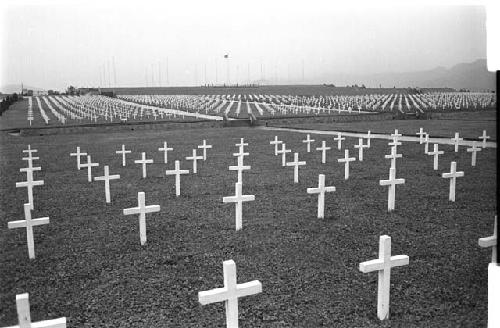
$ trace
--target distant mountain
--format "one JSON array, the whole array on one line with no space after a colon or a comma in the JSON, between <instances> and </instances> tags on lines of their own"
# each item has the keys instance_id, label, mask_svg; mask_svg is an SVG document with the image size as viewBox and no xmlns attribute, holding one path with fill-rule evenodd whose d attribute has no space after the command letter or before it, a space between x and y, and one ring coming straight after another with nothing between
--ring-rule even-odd
<instances>
[{"instance_id":1,"label":"distant mountain","mask_svg":"<svg viewBox=\"0 0 500 328\"><path fill-rule=\"evenodd\" d=\"M4 85L0 87L0 92L4 93L5 94L19 93L21 92L21 84L10 84L8 85ZM27 85L23 85L22 87L25 89L36 91L43 91L46 90L41 88L29 86Z\"/></svg>"},{"instance_id":2,"label":"distant mountain","mask_svg":"<svg viewBox=\"0 0 500 328\"><path fill-rule=\"evenodd\" d=\"M430 70L411 72L389 73L382 73L366 75L337 74L323 77L327 81L339 85L346 84L350 85L355 84L359 85L364 84L368 87L378 87L380 84L383 87L409 87L432 88L450 87L456 89L466 88L472 90L495 90L496 86L495 79L495 74L487 70L487 64L485 59L480 59L470 63L462 63L455 65L450 68L438 67Z\"/></svg>"}]
</instances>

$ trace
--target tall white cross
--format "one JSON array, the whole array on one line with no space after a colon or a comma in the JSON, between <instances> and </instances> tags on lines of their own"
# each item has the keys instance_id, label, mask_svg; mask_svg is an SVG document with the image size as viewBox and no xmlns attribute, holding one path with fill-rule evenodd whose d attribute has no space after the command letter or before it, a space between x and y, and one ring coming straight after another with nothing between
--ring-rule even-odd
<instances>
[{"instance_id":1,"label":"tall white cross","mask_svg":"<svg viewBox=\"0 0 500 328\"><path fill-rule=\"evenodd\" d=\"M480 147L477 147L477 142L475 141L472 142L472 147L465 150L468 152L472 152L471 165L471 166L475 167L476 165L476 153L482 150L481 149Z\"/></svg>"},{"instance_id":2,"label":"tall white cross","mask_svg":"<svg viewBox=\"0 0 500 328\"><path fill-rule=\"evenodd\" d=\"M318 148L316 148L317 151L321 151L322 153L322 164L325 164L326 162L326 151L331 149L331 147L327 147L326 145L326 141L323 140L322 142L322 146Z\"/></svg>"},{"instance_id":3,"label":"tall white cross","mask_svg":"<svg viewBox=\"0 0 500 328\"><path fill-rule=\"evenodd\" d=\"M99 163L92 163L90 155L87 155L87 163L79 165L81 166L79 167L86 168L87 168L88 180L88 182L92 182L92 167L96 167L99 166Z\"/></svg>"},{"instance_id":4,"label":"tall white cross","mask_svg":"<svg viewBox=\"0 0 500 328\"><path fill-rule=\"evenodd\" d=\"M290 153L291 151L291 149L286 149L286 145L285 143L281 143L282 147L281 150L278 150L278 154L281 154L282 156L282 165L283 167L286 166L286 153Z\"/></svg>"},{"instance_id":5,"label":"tall white cross","mask_svg":"<svg viewBox=\"0 0 500 328\"><path fill-rule=\"evenodd\" d=\"M458 152L458 148L461 140L462 142L463 138L459 138L459 134L458 132L456 133L455 134L454 138L451 138L452 144L454 144L455 150L455 152Z\"/></svg>"},{"instance_id":6,"label":"tall white cross","mask_svg":"<svg viewBox=\"0 0 500 328\"><path fill-rule=\"evenodd\" d=\"M298 158L298 154L296 151L294 154L294 160L295 161L286 163L287 166L293 166L294 168L294 183L298 183L298 174L299 166L307 165L305 161L299 161Z\"/></svg>"},{"instance_id":7,"label":"tall white cross","mask_svg":"<svg viewBox=\"0 0 500 328\"><path fill-rule=\"evenodd\" d=\"M381 186L384 186L389 185L388 198L388 210L389 212L395 209L395 193L396 185L399 184L403 184L405 183L405 179L396 179L396 169L392 167L390 168L390 172L389 179L387 180L380 180L379 182Z\"/></svg>"},{"instance_id":8,"label":"tall white cross","mask_svg":"<svg viewBox=\"0 0 500 328\"><path fill-rule=\"evenodd\" d=\"M311 143L315 141L314 139L310 139L310 134L307 134L307 138L304 140L302 140L302 142L307 144L307 151L309 154L310 150L310 147Z\"/></svg>"},{"instance_id":9,"label":"tall white cross","mask_svg":"<svg viewBox=\"0 0 500 328\"><path fill-rule=\"evenodd\" d=\"M244 140L244 138L240 138L240 143L235 144L235 146L239 147L241 153L242 152L244 151L244 147L249 145L247 144L249 143L245 143Z\"/></svg>"},{"instance_id":10,"label":"tall white cross","mask_svg":"<svg viewBox=\"0 0 500 328\"><path fill-rule=\"evenodd\" d=\"M396 159L398 158L402 158L402 154L398 154L397 152L397 148L395 147L391 147L391 154L389 155L385 155L385 159L391 159L391 168L396 168Z\"/></svg>"},{"instance_id":11,"label":"tall white cross","mask_svg":"<svg viewBox=\"0 0 500 328\"><path fill-rule=\"evenodd\" d=\"M139 160L135 160L134 163L143 165L142 166L142 177L145 178L147 177L146 165L148 164L152 164L154 162L153 159L146 159L146 155L145 152L142 152L141 159Z\"/></svg>"},{"instance_id":12,"label":"tall white cross","mask_svg":"<svg viewBox=\"0 0 500 328\"><path fill-rule=\"evenodd\" d=\"M336 187L332 186L325 187L325 175L320 173L319 178L318 187L316 188L307 188L307 193L310 194L318 194L318 218L321 218L320 219L324 218L324 210L325 192L332 192L336 191Z\"/></svg>"},{"instance_id":13,"label":"tall white cross","mask_svg":"<svg viewBox=\"0 0 500 328\"><path fill-rule=\"evenodd\" d=\"M242 156L237 156L238 164L237 166L229 166L229 170L236 170L238 173L238 182L241 183L242 183L242 171L245 170L250 170L251 168L251 166L244 166L243 163L244 157Z\"/></svg>"},{"instance_id":14,"label":"tall white cross","mask_svg":"<svg viewBox=\"0 0 500 328\"><path fill-rule=\"evenodd\" d=\"M166 175L173 175L177 176L175 178L176 196L180 196L180 180L181 174L188 174L189 172L189 170L181 170L180 167L180 163L177 159L175 162L175 169L173 170L166 170Z\"/></svg>"},{"instance_id":15,"label":"tall white cross","mask_svg":"<svg viewBox=\"0 0 500 328\"><path fill-rule=\"evenodd\" d=\"M359 138L358 140L358 144L353 147L358 149L358 161L362 162L363 160L363 148L369 148L368 144L363 144L363 138Z\"/></svg>"},{"instance_id":16,"label":"tall white cross","mask_svg":"<svg viewBox=\"0 0 500 328\"><path fill-rule=\"evenodd\" d=\"M241 284L237 284L236 267L234 260L223 261L224 287L214 289L207 291L202 291L198 293L199 302L203 305L225 301L226 317L226 328L238 328L238 298L257 294L262 292L262 285L260 281L256 280Z\"/></svg>"},{"instance_id":17,"label":"tall white cross","mask_svg":"<svg viewBox=\"0 0 500 328\"><path fill-rule=\"evenodd\" d=\"M426 134L423 130L422 126L421 128L420 126L419 132L418 132L415 134L419 136L419 143L422 144L424 139L424 137Z\"/></svg>"},{"instance_id":18,"label":"tall white cross","mask_svg":"<svg viewBox=\"0 0 500 328\"><path fill-rule=\"evenodd\" d=\"M343 158L338 159L338 162L342 163L342 161L345 165L345 179L346 181L349 177L349 170L350 166L349 162L357 160L354 158L356 157L349 157L349 150L347 149L345 149L345 157Z\"/></svg>"},{"instance_id":19,"label":"tall white cross","mask_svg":"<svg viewBox=\"0 0 500 328\"><path fill-rule=\"evenodd\" d=\"M123 215L130 215L139 214L140 239L141 245L145 244L147 239L146 232L146 213L160 212L160 205L153 205L145 206L145 192L138 192L138 207L123 209Z\"/></svg>"},{"instance_id":20,"label":"tall white cross","mask_svg":"<svg viewBox=\"0 0 500 328\"><path fill-rule=\"evenodd\" d=\"M493 263L497 263L497 243L498 237L497 239L498 233L497 227L498 221L497 216L495 216L494 227L494 232L492 236L481 238L478 241L479 246L485 248L491 247L492 249L492 258L491 262Z\"/></svg>"},{"instance_id":21,"label":"tall white cross","mask_svg":"<svg viewBox=\"0 0 500 328\"><path fill-rule=\"evenodd\" d=\"M70 153L70 156L76 156L77 160L77 167L79 171L81 168L81 156L85 156L88 154L84 152L80 152L80 148L78 145L77 150L75 153Z\"/></svg>"},{"instance_id":22,"label":"tall white cross","mask_svg":"<svg viewBox=\"0 0 500 328\"><path fill-rule=\"evenodd\" d=\"M490 138L490 136L487 136L486 131L487 130L483 130L483 132L482 136L479 137L479 139L482 139L482 148L486 148L486 140Z\"/></svg>"},{"instance_id":23,"label":"tall white cross","mask_svg":"<svg viewBox=\"0 0 500 328\"><path fill-rule=\"evenodd\" d=\"M8 328L66 328L66 317L62 317L57 319L38 321L40 322L31 322L30 307L29 300L29 296L28 292L23 294L16 294L16 304L18 319L18 325L11 327L5 327Z\"/></svg>"},{"instance_id":24,"label":"tall white cross","mask_svg":"<svg viewBox=\"0 0 500 328\"><path fill-rule=\"evenodd\" d=\"M28 157L22 157L22 160L25 160L31 162L34 160L39 160L39 157L34 157L32 156L32 152L29 152ZM31 151L33 151L32 149Z\"/></svg>"},{"instance_id":25,"label":"tall white cross","mask_svg":"<svg viewBox=\"0 0 500 328\"><path fill-rule=\"evenodd\" d=\"M333 138L335 139L333 140L338 142L338 150L341 150L342 146L342 141L346 139L343 137L342 136L341 132L338 132L337 135L337 137Z\"/></svg>"},{"instance_id":26,"label":"tall white cross","mask_svg":"<svg viewBox=\"0 0 500 328\"><path fill-rule=\"evenodd\" d=\"M158 148L158 151L160 151L164 153L164 163L167 164L168 162L168 151L173 151L173 148L169 148L167 142L165 141L164 140L163 147Z\"/></svg>"},{"instance_id":27,"label":"tall white cross","mask_svg":"<svg viewBox=\"0 0 500 328\"><path fill-rule=\"evenodd\" d=\"M203 160L203 155L197 156L196 152L198 151L195 149L193 149L192 152L192 156L189 156L184 159L189 160L191 160L193 163L193 173L196 174L197 172L197 160Z\"/></svg>"},{"instance_id":28,"label":"tall white cross","mask_svg":"<svg viewBox=\"0 0 500 328\"><path fill-rule=\"evenodd\" d=\"M205 162L207 158L206 154L206 150L208 149L211 149L212 147L212 145L210 145L206 144L206 140L204 138L202 145L198 145L198 148L203 149L203 159Z\"/></svg>"},{"instance_id":29,"label":"tall white cross","mask_svg":"<svg viewBox=\"0 0 500 328\"><path fill-rule=\"evenodd\" d=\"M243 183L239 182L235 184L235 194L236 195L232 196L223 197L223 203L233 202L235 205L236 229L236 231L240 230L242 227L242 204L243 202L254 201L256 196L252 195L243 195L242 192L242 184Z\"/></svg>"},{"instance_id":30,"label":"tall white cross","mask_svg":"<svg viewBox=\"0 0 500 328\"><path fill-rule=\"evenodd\" d=\"M105 195L106 203L110 203L111 202L110 193L110 180L120 179L120 175L119 174L113 175L109 175L109 166L107 165L105 166L104 167L104 176L94 177L95 182L96 181L104 181L105 183Z\"/></svg>"},{"instance_id":31,"label":"tall white cross","mask_svg":"<svg viewBox=\"0 0 500 328\"><path fill-rule=\"evenodd\" d=\"M36 149L31 149L30 143L28 146L28 149L24 150L21 151L24 153L28 153L31 158L32 153L37 152L39 151Z\"/></svg>"},{"instance_id":32,"label":"tall white cross","mask_svg":"<svg viewBox=\"0 0 500 328\"><path fill-rule=\"evenodd\" d=\"M392 139L393 137L393 141L398 141L398 139L403 135L399 133L398 130L399 129L395 129L394 133L392 134L391 135Z\"/></svg>"},{"instance_id":33,"label":"tall white cross","mask_svg":"<svg viewBox=\"0 0 500 328\"><path fill-rule=\"evenodd\" d=\"M8 222L8 229L21 228L26 228L27 236L28 253L30 259L34 259L35 257L34 243L33 228L35 226L49 224L49 217L46 217L34 219L31 218L31 209L29 203L24 203L24 210L25 220L20 220L12 221Z\"/></svg>"},{"instance_id":34,"label":"tall white cross","mask_svg":"<svg viewBox=\"0 0 500 328\"><path fill-rule=\"evenodd\" d=\"M279 155L278 154L278 145L284 142L277 139L279 138L276 136L275 135L275 139L271 141L270 142L271 145L274 145L275 149L275 156Z\"/></svg>"},{"instance_id":35,"label":"tall white cross","mask_svg":"<svg viewBox=\"0 0 500 328\"><path fill-rule=\"evenodd\" d=\"M403 144L399 141L398 141L396 137L394 137L392 142L389 142L388 145L392 147L395 147L396 149L397 152L397 146L399 146Z\"/></svg>"},{"instance_id":36,"label":"tall white cross","mask_svg":"<svg viewBox=\"0 0 500 328\"><path fill-rule=\"evenodd\" d=\"M444 153L444 151L439 151L438 148L438 144L434 144L434 148L433 152L427 152L428 155L434 156L433 168L434 170L438 170L438 159L439 155L445 154Z\"/></svg>"},{"instance_id":37,"label":"tall white cross","mask_svg":"<svg viewBox=\"0 0 500 328\"><path fill-rule=\"evenodd\" d=\"M125 145L122 144L122 148L121 150L114 152L117 154L122 154L122 166L125 167L126 165L126 155L127 153L131 153L131 150L127 150L125 149Z\"/></svg>"},{"instance_id":38,"label":"tall white cross","mask_svg":"<svg viewBox=\"0 0 500 328\"><path fill-rule=\"evenodd\" d=\"M33 188L35 186L39 186L44 185L44 181L42 180L33 180L33 172L28 170L27 171L27 181L20 182L16 182L16 188L23 187L27 187L28 197L28 203L30 207L30 209L34 209Z\"/></svg>"},{"instance_id":39,"label":"tall white cross","mask_svg":"<svg viewBox=\"0 0 500 328\"><path fill-rule=\"evenodd\" d=\"M452 161L451 164L450 172L448 173L442 173L442 178L450 178L450 183L449 200L453 202L455 202L455 196L456 178L459 177L463 177L465 172L461 171L457 172L456 169L456 162Z\"/></svg>"},{"instance_id":40,"label":"tall white cross","mask_svg":"<svg viewBox=\"0 0 500 328\"><path fill-rule=\"evenodd\" d=\"M247 152L243 152L245 151L241 148L238 149L240 150L236 153L233 153L233 156L238 157L242 157L247 156L250 154Z\"/></svg>"},{"instance_id":41,"label":"tall white cross","mask_svg":"<svg viewBox=\"0 0 500 328\"><path fill-rule=\"evenodd\" d=\"M392 267L404 266L409 264L409 257L406 255L401 255L391 256L391 237L384 235L379 238L379 258L377 259L360 263L359 268L361 272L366 273L374 271L378 271L378 290L377 311L377 315L380 320L384 320L389 318L390 290L390 275Z\"/></svg>"},{"instance_id":42,"label":"tall white cross","mask_svg":"<svg viewBox=\"0 0 500 328\"><path fill-rule=\"evenodd\" d=\"M427 154L428 154L429 137L429 136L430 135L426 133L424 141L425 145L424 143L424 153Z\"/></svg>"}]
</instances>

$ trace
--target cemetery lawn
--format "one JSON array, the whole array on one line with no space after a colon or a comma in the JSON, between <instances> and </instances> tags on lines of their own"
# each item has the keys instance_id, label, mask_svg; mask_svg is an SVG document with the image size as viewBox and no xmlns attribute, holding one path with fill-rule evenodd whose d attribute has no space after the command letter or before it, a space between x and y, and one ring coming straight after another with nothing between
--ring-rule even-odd
<instances>
[{"instance_id":1,"label":"cemetery lawn","mask_svg":"<svg viewBox=\"0 0 500 328\"><path fill-rule=\"evenodd\" d=\"M261 280L263 293L239 299L240 327L487 327L487 269L492 250L478 247L478 238L492 235L496 205L496 149L487 149L477 153L477 166L472 168L464 146L455 154L451 145L440 146L439 171L432 171L432 157L423 154L423 144L405 143L397 150L404 155L397 163L397 178L406 178L406 184L396 186L395 212L387 213L387 187L379 186L379 180L388 178L390 161L383 158L390 151L386 141L373 139L371 148L364 151L364 161L351 163L350 179L344 182L344 166L335 161L345 153L336 149L333 137L313 135L313 150L324 140L334 149L327 153L327 164L321 164L321 152L306 153L303 134L240 128L222 128L59 135L35 137L17 137L2 133L0 137L0 278L0 326L17 325L15 294L30 293L31 315L33 321L67 316L69 327L225 327L225 312L223 303L200 306L197 292L223 286L222 261L232 259L236 262L238 283ZM35 209L32 218L50 217L50 225L34 227L36 260L28 260L25 229L7 230L7 221L24 219L23 203L27 202L26 188L15 188L15 183L27 179L18 169L25 166L21 153L29 144L37 150L42 171L34 174L46 184L34 188ZM392 255L409 255L409 265L392 269L390 320L381 323L376 316L377 290L377 273L362 274L358 264L378 257L379 236L384 234L392 237ZM255 201L243 203L243 230L235 232L234 204L222 204L222 197L233 195L237 173L226 168L237 163L232 156L241 136L249 143L245 163L253 168L243 173L243 193L255 195ZM103 175L103 165L110 165L110 174L120 174L122 179L111 181L111 205L105 205L103 181L88 183L86 169L76 170L76 158L68 156L77 146L92 155L92 161L101 163L92 176ZM175 197L174 176L165 177L164 170L173 168L174 159L181 160L181 169L192 169L192 164L184 159L204 139L213 146L206 162L199 163L198 173L181 176L181 197ZM161 212L147 215L147 244L140 246L138 216L123 216L123 209L137 206L137 194L140 190L146 192L146 205L160 204ZM299 169L299 184L293 184L293 167L281 167L281 158L268 143L277 135L308 164ZM307 187L317 187L319 173L326 174L326 184L336 186L336 191L325 196L325 220L317 219L317 197L306 193ZM465 177L457 179L456 203L448 202L449 180L441 178L441 173L449 171L451 161L457 161L457 169L465 172ZM141 166L133 163L143 151L156 162L147 168L147 179L141 179ZM123 144L131 150L126 167L121 167L121 155L114 154ZM175 150L169 153L169 164L162 164L163 154L157 151L165 141ZM471 132L471 136L479 136L484 128L493 136L488 122ZM352 157L357 155L353 148L358 138L348 138L346 144ZM417 133L420 124L416 124L409 130L399 129L405 133ZM442 135L452 135L447 131L436 131Z\"/></svg>"}]
</instances>

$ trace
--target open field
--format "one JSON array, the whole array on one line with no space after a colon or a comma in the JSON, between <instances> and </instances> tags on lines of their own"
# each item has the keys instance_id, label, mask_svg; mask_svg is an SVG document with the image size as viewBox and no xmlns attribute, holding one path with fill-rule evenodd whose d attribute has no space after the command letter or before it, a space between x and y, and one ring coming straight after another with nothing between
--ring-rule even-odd
<instances>
[{"instance_id":1,"label":"open field","mask_svg":"<svg viewBox=\"0 0 500 328\"><path fill-rule=\"evenodd\" d=\"M198 305L197 292L222 286L222 261L232 259L236 262L239 283L257 279L263 283L263 293L240 299L240 327L485 327L487 316L487 267L492 251L478 248L477 239L491 235L496 211L496 149L486 149L478 154L478 165L473 169L464 147L456 154L451 146L442 146L439 171L432 171L432 157L423 154L423 146L416 143L405 143L397 150L405 156L398 162L397 178L406 178L406 184L397 186L395 213L387 213L387 188L379 186L379 179L388 179L390 162L382 157L390 152L385 140L372 140L372 147L364 152L364 161L351 163L351 178L344 182L344 167L335 161L344 154L335 148L328 153L327 164L321 164L319 151L306 153L303 134L244 129L206 129L18 137L2 133L0 141L0 217L2 246L0 250L0 326L16 324L15 294L30 292L32 320L66 316L70 327L223 327L225 318L223 304ZM22 204L26 201L26 189L15 187L15 182L23 181L21 152L28 144L37 149L42 172L35 172L36 178L45 180L45 186L35 187L35 217L50 216L50 225L35 228L36 260L28 260L24 229L7 230L7 222L23 218ZM391 319L382 323L376 317L377 273L363 274L358 270L359 263L377 257L379 235L391 235L393 255L406 254L411 258L409 266L392 269ZM233 195L236 173L226 169L237 161L231 156L240 137L246 138L250 155L244 162L253 168L243 173L243 193L255 195L256 201L243 204L243 231L234 231L234 204L222 204L222 197ZM121 179L111 182L112 205L105 205L103 182L87 182L86 170L77 171L75 159L69 156L78 145L100 164L93 176L102 175L103 165L110 165L110 174L121 174ZM213 146L198 173L182 177L181 197L175 198L173 177L165 177L164 170L173 167L173 160L180 159L183 170L192 167L184 158L204 139ZM148 242L140 247L137 216L123 216L122 209L136 206L138 191L146 192L146 204L161 204L161 212L147 215ZM293 168L281 166L281 157L275 157L269 142L276 135L308 162L299 172L299 184L293 185ZM307 187L316 187L319 173L325 173L327 185L335 185L338 191L326 195L326 219L316 219L317 198L306 193ZM452 159L466 175L457 180L457 202L448 202L448 179L441 179L441 172L448 172ZM148 167L148 177L142 180L139 166L132 162L143 151L156 162ZM157 151L165 139L175 150L169 154L169 165L162 164L162 154ZM484 128L493 136L489 122L477 122L467 133L478 137ZM122 144L133 151L125 167L121 167L121 156L114 153ZM462 131L458 121L446 121L450 130L434 130L437 135L450 135L449 131ZM397 125L401 132L416 133L420 124ZM313 135L316 148L324 140L333 147L333 139ZM349 137L345 145L356 158L353 146L357 140Z\"/></svg>"}]
</instances>

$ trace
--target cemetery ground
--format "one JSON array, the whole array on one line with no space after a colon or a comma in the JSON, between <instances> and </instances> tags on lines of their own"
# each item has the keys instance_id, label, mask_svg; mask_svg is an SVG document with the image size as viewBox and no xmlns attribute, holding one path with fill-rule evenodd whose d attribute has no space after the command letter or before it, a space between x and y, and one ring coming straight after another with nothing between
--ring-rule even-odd
<instances>
[{"instance_id":1,"label":"cemetery ground","mask_svg":"<svg viewBox=\"0 0 500 328\"><path fill-rule=\"evenodd\" d=\"M406 178L406 184L397 185L395 211L387 213L387 187L379 186L379 180L388 178L390 162L383 157L391 152L386 140L371 139L371 148L364 151L364 161L351 163L350 178L344 182L344 165L337 161L348 147L351 156L357 157L356 138L347 138L342 150L338 150L332 136L310 135L315 141L311 153L306 153L305 135L291 132L277 132L247 128L164 130L20 137L2 133L0 141L0 241L0 326L17 324L15 295L29 292L32 321L66 316L70 327L225 327L225 312L223 303L200 306L197 292L223 286L222 261L232 259L236 262L239 284L256 279L262 281L262 293L240 299L240 327L485 327L487 316L487 269L492 250L478 247L478 238L491 235L496 207L496 149L488 148L478 153L477 166L471 167L471 155L462 146L456 154L452 145L440 145L439 171L434 171L432 157L424 154L423 145L406 141L397 149L404 157L397 160L397 178ZM42 171L33 173L46 184L34 188L34 218L49 216L50 224L34 228L36 259L28 260L25 229L7 230L7 221L23 219L23 203L27 202L26 188L15 188L15 183L27 179L18 169L25 165L21 157L28 144L37 149ZM358 263L378 257L379 236L385 234L392 238L392 253L409 255L409 265L392 269L390 319L381 323L377 317L377 273L362 274ZM237 174L227 167L236 164L237 143L242 136L249 144L244 162L252 168L243 172L243 193L255 195L255 201L243 203L243 230L235 231L234 204L222 204L222 197L233 195ZM111 181L111 204L105 204L103 182L87 182L86 169L77 170L75 158L68 156L79 146L100 166L92 170L93 177L103 175L103 165L110 165L110 174L121 174L121 179ZM181 160L181 168L192 170L192 163L184 160L205 138L214 148L207 151L207 161L198 163L198 173L181 176L181 196L175 197L174 177L165 175L165 169L172 169L174 160ZM159 204L162 211L147 215L147 244L140 246L137 216L123 216L123 209L137 206L137 194L145 191L147 205ZM293 167L281 167L281 156L274 156L274 147L269 144L276 134L293 152L287 156L289 162L296 151L307 164L299 169L299 184L293 184ZM325 219L317 219L317 196L306 194L307 187L317 187L318 174L326 174L326 185L336 187L336 191L325 195ZM456 203L448 201L449 180L441 178L441 173L449 171L451 161L457 161L457 170L464 171L465 177L457 179ZM133 163L142 153L155 160L147 169L147 179L141 177L141 166ZM321 153L315 150L323 139L332 149L327 154L327 164L321 164ZM128 155L126 168L121 166L121 155L115 154L123 144L133 152ZM175 149L168 154L169 164L163 164L163 154L157 150L164 142ZM486 127L480 123L471 136L479 136ZM415 124L408 133L415 134L420 126ZM441 135L452 137L448 131L436 131Z\"/></svg>"}]
</instances>

